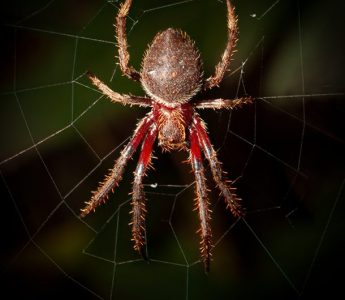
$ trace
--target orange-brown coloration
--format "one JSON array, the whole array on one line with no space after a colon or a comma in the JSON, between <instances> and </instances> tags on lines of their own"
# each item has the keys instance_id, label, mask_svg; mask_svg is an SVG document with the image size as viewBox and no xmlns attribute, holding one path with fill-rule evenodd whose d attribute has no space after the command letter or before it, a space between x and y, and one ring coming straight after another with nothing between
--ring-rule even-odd
<instances>
[{"instance_id":1,"label":"orange-brown coloration","mask_svg":"<svg viewBox=\"0 0 345 300\"><path fill-rule=\"evenodd\" d=\"M193 112L190 105L181 105L177 108L171 108L157 103L153 107L153 114L157 120L158 128L158 136L159 144L162 148L165 151L186 149L186 132L185 128L188 128L192 119Z\"/></svg>"},{"instance_id":2,"label":"orange-brown coloration","mask_svg":"<svg viewBox=\"0 0 345 300\"><path fill-rule=\"evenodd\" d=\"M201 226L198 232L201 237L200 245L201 257L203 261L205 267L205 271L209 272L211 256L212 242L212 234L210 224L211 217L210 215L211 211L209 207L209 202L207 196L207 190L206 181L204 173L204 169L202 163L200 144L196 128L192 127L190 130L190 143L191 151L190 160L195 176L195 188L197 197L195 200L195 208L198 212Z\"/></svg>"},{"instance_id":3,"label":"orange-brown coloration","mask_svg":"<svg viewBox=\"0 0 345 300\"><path fill-rule=\"evenodd\" d=\"M126 35L126 18L128 14L130 7L132 3L132 0L126 0L121 6L118 14L116 18L116 23L115 27L116 31L116 38L118 43L119 55L119 64L122 71L124 75L125 75L129 78L137 81L140 80L140 73L131 66L129 66L129 60L130 56L127 50L128 46Z\"/></svg>"},{"instance_id":4,"label":"orange-brown coloration","mask_svg":"<svg viewBox=\"0 0 345 300\"><path fill-rule=\"evenodd\" d=\"M203 89L210 89L214 87L219 85L228 69L234 49L237 43L237 36L238 32L237 25L237 18L234 9L231 4L229 0L226 1L228 16L228 20L227 24L228 34L228 41L225 49L221 57L221 61L216 65L214 74L205 80L203 87Z\"/></svg>"},{"instance_id":5,"label":"orange-brown coloration","mask_svg":"<svg viewBox=\"0 0 345 300\"><path fill-rule=\"evenodd\" d=\"M158 136L159 140L159 144L163 150L167 151L174 150L180 150L185 148L185 142L186 138L184 121L180 112L173 111L166 114L161 114L159 121L158 119L159 129L159 134Z\"/></svg>"},{"instance_id":6,"label":"orange-brown coloration","mask_svg":"<svg viewBox=\"0 0 345 300\"><path fill-rule=\"evenodd\" d=\"M211 217L210 205L207 196L206 180L202 160L202 152L208 161L212 172L213 178L225 201L227 207L235 217L243 217L244 211L240 204L240 199L236 194L232 182L227 179L206 131L206 127L194 109L232 109L239 108L243 105L252 103L252 98L246 97L231 100L225 99L198 100L192 99L200 90L213 88L219 84L228 68L233 50L237 40L237 19L230 1L226 0L228 25L228 40L220 62L216 65L214 74L204 81L201 59L193 41L183 31L170 28L157 34L145 54L143 59L141 72L136 71L129 63L128 44L126 34L126 18L133 0L126 0L121 6L116 19L116 34L119 56L119 63L122 73L129 78L140 82L149 97L143 97L124 95L115 92L89 71L87 75L100 92L116 103L151 107L151 110L138 125L130 141L122 151L113 168L82 210L81 217L85 216L108 199L108 195L119 183L122 177L126 163L132 156L142 142L141 154L134 175L131 216L132 238L135 250L139 252L146 258L146 254L143 250L145 244L146 228L145 230L146 205L143 183L143 179L150 164L154 142L158 136L159 146L165 151L185 149L190 152L190 161L195 177L195 189L197 197L195 201L195 207L198 212L200 221L200 229L197 231L201 236L200 247L201 257L204 264L205 271L209 272L212 246Z\"/></svg>"},{"instance_id":7,"label":"orange-brown coloration","mask_svg":"<svg viewBox=\"0 0 345 300\"><path fill-rule=\"evenodd\" d=\"M170 28L157 34L145 54L143 59L141 75L141 82L145 90L153 99L166 104L172 104L176 106L180 103L188 101L200 90L202 81L202 65L199 53L194 44L187 34L179 30Z\"/></svg>"}]
</instances>

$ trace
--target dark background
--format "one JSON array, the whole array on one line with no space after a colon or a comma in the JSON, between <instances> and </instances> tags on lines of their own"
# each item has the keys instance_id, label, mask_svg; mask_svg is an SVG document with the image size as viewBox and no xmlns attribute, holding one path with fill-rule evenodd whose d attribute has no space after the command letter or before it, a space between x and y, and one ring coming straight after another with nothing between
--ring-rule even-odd
<instances>
[{"instance_id":1,"label":"dark background","mask_svg":"<svg viewBox=\"0 0 345 300\"><path fill-rule=\"evenodd\" d=\"M78 218L79 210L117 157L125 140L131 135L139 118L143 117L148 110L111 104L92 88L84 74L90 69L118 92L144 95L140 85L122 77L117 67L113 22L119 3L103 1L19 1L2 4L3 22L0 119L1 225L1 262L0 279L2 292L11 298L40 299L99 298L110 299L278 299L306 299L325 296L343 295L344 263L344 97L344 4L340 1L263 1L241 0L233 1L239 18L240 38L230 71L219 88L199 97L210 98L220 97L229 98L249 94L257 99L255 104L234 112L201 111L201 115L207 122L211 138L225 169L237 187L248 213L244 220L236 220L228 213L213 184L212 177L207 174L213 213L212 225L215 245L210 274L205 275L199 261L198 217L193 208L193 177L186 161L187 153L162 153L156 144L154 167L145 179L148 202L147 230L148 250L151 263L146 263L132 250L129 223L129 195L137 154L127 167L123 181L108 203L83 220ZM194 39L201 52L206 75L211 75L226 42L225 4L218 0L198 1L146 1L134 1L128 22L131 62L138 70L143 53L157 31L170 27L182 28Z\"/></svg>"}]
</instances>

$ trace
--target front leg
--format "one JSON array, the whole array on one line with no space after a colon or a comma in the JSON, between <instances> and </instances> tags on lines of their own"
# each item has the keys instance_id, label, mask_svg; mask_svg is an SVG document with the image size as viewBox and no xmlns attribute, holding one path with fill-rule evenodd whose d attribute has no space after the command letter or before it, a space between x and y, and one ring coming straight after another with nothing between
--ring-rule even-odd
<instances>
[{"instance_id":1,"label":"front leg","mask_svg":"<svg viewBox=\"0 0 345 300\"><path fill-rule=\"evenodd\" d=\"M140 157L134 174L135 176L133 184L132 201L131 203L132 207L131 213L132 217L132 220L130 224L132 227L132 239L134 242L134 249L137 251L146 259L146 254L142 248L146 242L145 237L145 230L146 202L143 185L142 182L146 172L147 168L150 164L152 153L152 148L157 135L157 126L153 124L150 129L146 136L142 146Z\"/></svg>"},{"instance_id":2,"label":"front leg","mask_svg":"<svg viewBox=\"0 0 345 300\"><path fill-rule=\"evenodd\" d=\"M213 177L220 191L226 202L227 206L235 217L240 217L244 216L244 211L240 203L241 199L236 195L236 188L232 186L232 182L226 178L226 174L222 169L221 164L218 159L216 152L213 147L209 139L208 135L206 131L205 126L199 117L195 116L193 120L193 123L196 129L198 137L202 146L203 151L206 157L209 162Z\"/></svg>"},{"instance_id":3,"label":"front leg","mask_svg":"<svg viewBox=\"0 0 345 300\"><path fill-rule=\"evenodd\" d=\"M93 194L90 201L86 202L86 206L81 211L81 217L84 217L92 211L93 211L100 205L105 202L108 198L109 193L117 186L122 178L123 172L128 160L132 157L141 141L145 136L150 125L152 124L153 120L152 114L150 114L142 120L139 124L132 138L122 151L120 156L117 160L114 166L110 171L110 173L106 176L104 181L100 184L98 188Z\"/></svg>"},{"instance_id":4,"label":"front leg","mask_svg":"<svg viewBox=\"0 0 345 300\"><path fill-rule=\"evenodd\" d=\"M205 177L204 170L202 163L201 151L198 137L195 128L191 126L189 135L190 143L190 161L195 177L196 191L197 197L195 203L196 208L199 213L199 217L201 226L198 232L201 236L200 246L201 256L204 266L205 272L208 273L210 268L211 253L212 247L212 236L210 224L210 215L211 211L209 207L209 202L207 196L207 190L206 181Z\"/></svg>"}]
</instances>

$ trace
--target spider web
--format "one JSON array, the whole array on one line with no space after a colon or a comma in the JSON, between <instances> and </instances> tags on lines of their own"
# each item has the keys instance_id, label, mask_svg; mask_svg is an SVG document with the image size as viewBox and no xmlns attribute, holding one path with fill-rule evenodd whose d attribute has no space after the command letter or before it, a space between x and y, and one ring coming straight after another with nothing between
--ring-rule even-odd
<instances>
[{"instance_id":1,"label":"spider web","mask_svg":"<svg viewBox=\"0 0 345 300\"><path fill-rule=\"evenodd\" d=\"M147 233L147 249L151 263L144 262L132 249L128 215L132 175L138 155L128 164L123 181L107 203L85 219L79 219L79 211L118 155L146 110L111 104L91 86L85 75L86 70L91 70L118 92L143 95L140 86L121 76L114 59L115 47L113 23L119 3L115 1L52 1L18 2L6 6L5 55L1 99L1 154L0 161L2 218L2 258L1 277L2 289L11 293L13 299L23 296L27 299L81 297L88 299L130 299L136 297L155 299L225 299L282 298L293 299L324 295L337 295L342 289L341 271L345 267L342 253L344 222L344 138L341 118L344 114L343 45L340 2L331 4L318 1L234 1L239 16L240 38L231 68L220 88L208 93L204 98L232 98L246 94L256 97L255 105L232 112L201 111L201 115L207 122L211 138L225 169L235 184L247 210L245 219L236 220L228 213L213 184L212 177L208 177L213 214L212 227L215 246L210 274L204 274L199 258L197 229L198 217L193 208L194 191L193 180L185 153L162 153L156 146L154 168L145 179L145 189L148 200ZM144 50L156 32L166 27L178 27L188 32L201 50L206 74L211 74L225 43L225 5L220 1L153 1L134 1L128 22L131 63L138 68Z\"/></svg>"}]
</instances>

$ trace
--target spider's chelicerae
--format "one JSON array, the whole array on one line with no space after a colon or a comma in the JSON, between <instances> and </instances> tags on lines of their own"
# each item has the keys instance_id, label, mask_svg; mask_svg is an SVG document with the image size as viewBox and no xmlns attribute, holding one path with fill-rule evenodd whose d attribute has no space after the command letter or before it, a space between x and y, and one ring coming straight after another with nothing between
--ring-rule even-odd
<instances>
[{"instance_id":1,"label":"spider's chelicerae","mask_svg":"<svg viewBox=\"0 0 345 300\"><path fill-rule=\"evenodd\" d=\"M140 121L130 141L123 149L113 168L93 194L90 201L86 202L86 207L82 209L81 216L85 216L108 199L108 195L120 182L127 162L133 155L137 148L142 143L140 157L134 175L132 198L132 219L131 224L134 249L138 251L145 257L143 249L145 242L145 217L146 213L143 183L143 178L150 163L153 145L157 137L159 145L166 151L184 149L189 151L190 155L189 161L194 172L197 198L196 203L201 225L199 231L201 238L200 247L202 260L207 273L209 269L212 246L210 222L210 212L202 158L202 152L208 161L216 184L225 200L227 207L235 217L241 217L244 213L231 181L227 180L207 133L205 124L194 109L233 109L252 102L252 98L247 97L230 100L221 99L197 100L193 98L198 92L207 90L218 86L228 68L234 47L237 41L237 19L232 5L226 0L227 10L227 16L228 40L220 61L216 66L214 75L204 80L200 55L193 42L188 35L180 30L169 28L157 34L148 48L144 56L140 73L129 65L129 57L126 33L126 18L133 0L126 0L120 7L116 20L116 36L118 47L120 68L124 75L133 80L140 82L149 97L142 97L120 94L113 91L94 75L89 72L88 75L92 83L113 102L152 108L150 112Z\"/></svg>"}]
</instances>

